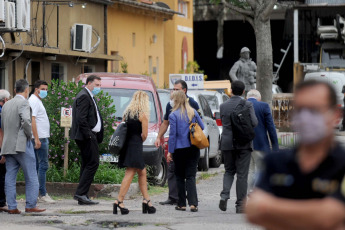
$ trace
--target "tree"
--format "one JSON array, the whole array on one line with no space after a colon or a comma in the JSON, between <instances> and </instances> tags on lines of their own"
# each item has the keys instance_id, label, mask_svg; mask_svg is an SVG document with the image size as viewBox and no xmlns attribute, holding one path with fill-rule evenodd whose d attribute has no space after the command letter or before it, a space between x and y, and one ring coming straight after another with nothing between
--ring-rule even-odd
<instances>
[{"instance_id":1,"label":"tree","mask_svg":"<svg viewBox=\"0 0 345 230\"><path fill-rule=\"evenodd\" d=\"M210 0L211 3L223 4L224 7L230 10L238 13L243 16L246 21L253 27L256 38L257 64L257 88L261 93L262 97L262 101L266 102L271 103L272 99L272 91L273 69L273 63L272 44L271 37L270 16L273 10L274 5L277 3L277 0Z\"/></svg>"}]
</instances>

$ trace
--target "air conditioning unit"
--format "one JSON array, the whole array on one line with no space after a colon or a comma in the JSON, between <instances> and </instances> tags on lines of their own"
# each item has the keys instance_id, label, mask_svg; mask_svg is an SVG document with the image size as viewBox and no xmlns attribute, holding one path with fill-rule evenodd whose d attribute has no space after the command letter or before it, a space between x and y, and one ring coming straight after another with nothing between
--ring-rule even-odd
<instances>
[{"instance_id":1,"label":"air conditioning unit","mask_svg":"<svg viewBox=\"0 0 345 230\"><path fill-rule=\"evenodd\" d=\"M16 9L17 29L27 31L31 30L30 29L30 0L17 0Z\"/></svg>"},{"instance_id":2,"label":"air conditioning unit","mask_svg":"<svg viewBox=\"0 0 345 230\"><path fill-rule=\"evenodd\" d=\"M4 22L5 20L5 2L4 0L0 0L0 22Z\"/></svg>"},{"instance_id":3,"label":"air conditioning unit","mask_svg":"<svg viewBox=\"0 0 345 230\"><path fill-rule=\"evenodd\" d=\"M72 49L78 51L91 52L92 32L92 27L91 25L83 24L74 24L74 26L72 28L72 37L73 39L72 44Z\"/></svg>"},{"instance_id":4,"label":"air conditioning unit","mask_svg":"<svg viewBox=\"0 0 345 230\"><path fill-rule=\"evenodd\" d=\"M10 2L6 1L4 2L5 14L4 12L5 18L5 28L10 29L15 29L16 26L15 21L15 4L14 2Z\"/></svg>"}]
</instances>

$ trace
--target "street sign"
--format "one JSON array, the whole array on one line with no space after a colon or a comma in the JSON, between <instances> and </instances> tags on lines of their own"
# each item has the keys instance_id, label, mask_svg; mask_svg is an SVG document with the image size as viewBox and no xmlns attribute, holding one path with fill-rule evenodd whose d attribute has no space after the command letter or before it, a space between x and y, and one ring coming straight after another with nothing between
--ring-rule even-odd
<instances>
[{"instance_id":1,"label":"street sign","mask_svg":"<svg viewBox=\"0 0 345 230\"><path fill-rule=\"evenodd\" d=\"M70 128L72 123L72 108L69 108L61 107L61 120L60 125L61 127L65 127Z\"/></svg>"},{"instance_id":2,"label":"street sign","mask_svg":"<svg viewBox=\"0 0 345 230\"><path fill-rule=\"evenodd\" d=\"M174 85L174 83L178 80L183 80L187 83L188 89L203 89L204 87L204 75L202 74L169 74L169 88L172 89Z\"/></svg>"}]
</instances>

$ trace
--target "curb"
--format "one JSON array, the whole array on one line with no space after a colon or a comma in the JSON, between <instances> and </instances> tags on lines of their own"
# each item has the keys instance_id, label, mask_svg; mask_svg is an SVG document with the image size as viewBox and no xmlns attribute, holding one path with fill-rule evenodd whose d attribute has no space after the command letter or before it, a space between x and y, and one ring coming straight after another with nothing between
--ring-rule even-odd
<instances>
[{"instance_id":1,"label":"curb","mask_svg":"<svg viewBox=\"0 0 345 230\"><path fill-rule=\"evenodd\" d=\"M94 198L99 197L108 197L117 198L120 188L121 184L92 184L89 191L89 196ZM47 192L51 195L55 195L59 196L64 195L70 195L72 198L78 186L78 183L51 182L46 182ZM132 183L126 195L125 200L135 195L140 191L138 183ZM25 182L17 182L17 194L25 194Z\"/></svg>"}]
</instances>

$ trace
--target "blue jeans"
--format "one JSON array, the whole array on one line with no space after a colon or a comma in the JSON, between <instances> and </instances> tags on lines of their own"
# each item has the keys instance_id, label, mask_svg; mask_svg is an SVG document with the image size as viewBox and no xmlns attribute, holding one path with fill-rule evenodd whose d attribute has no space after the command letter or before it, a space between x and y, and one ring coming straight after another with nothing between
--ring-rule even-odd
<instances>
[{"instance_id":1,"label":"blue jeans","mask_svg":"<svg viewBox=\"0 0 345 230\"><path fill-rule=\"evenodd\" d=\"M21 152L16 154L12 154L6 155L6 166L5 187L5 191L9 210L17 209L16 194L16 180L18 171L21 166L24 173L25 179L26 201L26 208L32 208L36 207L38 192L39 185L36 170L36 165L34 149L31 141L27 141L26 152L24 153Z\"/></svg>"},{"instance_id":2,"label":"blue jeans","mask_svg":"<svg viewBox=\"0 0 345 230\"><path fill-rule=\"evenodd\" d=\"M45 196L47 192L46 189L46 173L49 167L48 160L49 140L48 138L40 138L41 146L39 149L34 149L36 158L36 167L38 175L39 187L39 191L41 196ZM34 146L35 144L34 140L33 139L32 142Z\"/></svg>"}]
</instances>

